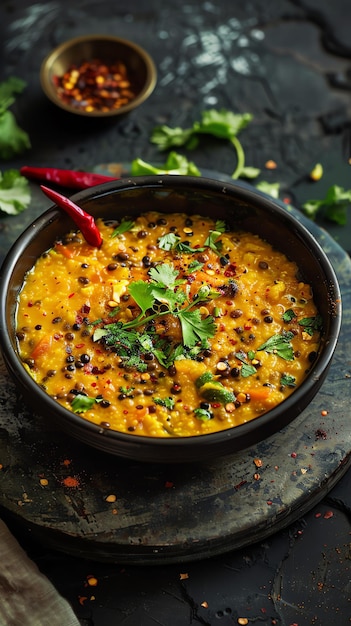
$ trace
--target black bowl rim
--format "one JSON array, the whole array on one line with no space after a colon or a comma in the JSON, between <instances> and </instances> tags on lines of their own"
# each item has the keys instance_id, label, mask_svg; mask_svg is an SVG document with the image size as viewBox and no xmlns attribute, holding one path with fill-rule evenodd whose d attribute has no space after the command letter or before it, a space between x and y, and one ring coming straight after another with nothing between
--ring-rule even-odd
<instances>
[{"instance_id":1,"label":"black bowl rim","mask_svg":"<svg viewBox=\"0 0 351 626\"><path fill-rule=\"evenodd\" d=\"M325 377L336 347L341 327L342 311L340 287L331 262L318 242L303 224L285 208L268 196L246 185L227 183L205 177L175 176L165 176L141 176L124 178L86 189L69 197L78 204L85 200L95 200L115 192L143 188L157 188L161 190L170 187L184 191L195 187L200 191L212 191L225 194L232 193L234 197L257 204L266 209L275 213L292 225L317 257L327 281L328 287L333 289L335 308L331 314L330 333L316 364L312 366L310 374L294 392L278 406L246 423L219 432L186 437L166 438L133 435L103 428L86 420L61 406L44 391L28 374L14 350L7 330L6 309L7 293L12 273L20 256L35 232L40 230L47 223L62 217L62 212L54 205L34 220L17 239L5 257L0 273L0 345L7 367L16 381L30 393L37 394L43 403L56 414L59 421L69 423L89 442L91 436L99 435L103 439L112 442L106 446L111 449L116 444L120 444L122 448L121 452L112 452L117 455L143 460L157 460L158 451L162 451L160 458L164 461L188 461L197 458L196 449L204 449L210 453L212 449L228 448L228 443L242 441L241 450L250 445L254 428L259 441L280 429L273 425L278 422L283 410L293 404L301 405L301 411L305 408L304 395ZM178 456L184 447L192 450L195 454L185 454L183 459ZM155 458L146 451L151 444L155 454ZM134 452L123 452L123 446L134 448ZM107 445L102 443L103 448Z\"/></svg>"},{"instance_id":2,"label":"black bowl rim","mask_svg":"<svg viewBox=\"0 0 351 626\"><path fill-rule=\"evenodd\" d=\"M42 89L48 98L57 106L66 111L80 116L93 118L98 117L106 118L124 114L138 107L151 95L155 88L157 81L157 71L155 63L149 53L140 45L130 40L117 36L101 34L87 34L72 38L61 43L48 53L41 63L40 72L40 81ZM48 65L53 63L61 53L70 48L82 42L107 41L121 44L135 51L141 57L145 64L147 71L147 78L145 84L139 93L132 101L118 109L105 112L97 111L89 112L77 109L66 104L59 99L52 86L48 73Z\"/></svg>"}]
</instances>

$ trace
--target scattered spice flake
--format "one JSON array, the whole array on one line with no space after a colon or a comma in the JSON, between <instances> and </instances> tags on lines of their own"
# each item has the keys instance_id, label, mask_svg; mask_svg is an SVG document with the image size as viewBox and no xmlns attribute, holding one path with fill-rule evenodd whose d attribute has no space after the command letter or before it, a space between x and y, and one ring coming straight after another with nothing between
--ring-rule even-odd
<instances>
[{"instance_id":1,"label":"scattered spice flake","mask_svg":"<svg viewBox=\"0 0 351 626\"><path fill-rule=\"evenodd\" d=\"M91 575L90 575L88 576L87 577L87 582L89 586L94 587L98 585L98 580L95 576Z\"/></svg>"},{"instance_id":2,"label":"scattered spice flake","mask_svg":"<svg viewBox=\"0 0 351 626\"><path fill-rule=\"evenodd\" d=\"M249 623L248 618L243 617L239 617L237 621L237 623L241 626L245 626Z\"/></svg>"},{"instance_id":3,"label":"scattered spice flake","mask_svg":"<svg viewBox=\"0 0 351 626\"><path fill-rule=\"evenodd\" d=\"M180 573L180 580L185 580L189 578L189 574L187 573Z\"/></svg>"},{"instance_id":4,"label":"scattered spice flake","mask_svg":"<svg viewBox=\"0 0 351 626\"><path fill-rule=\"evenodd\" d=\"M321 416L323 416L323 417L328 415L328 411L326 410L322 410L321 412Z\"/></svg>"},{"instance_id":5,"label":"scattered spice flake","mask_svg":"<svg viewBox=\"0 0 351 626\"><path fill-rule=\"evenodd\" d=\"M321 439L326 440L327 438L327 432L325 430L321 429L317 429L315 433L316 439Z\"/></svg>"},{"instance_id":6,"label":"scattered spice flake","mask_svg":"<svg viewBox=\"0 0 351 626\"><path fill-rule=\"evenodd\" d=\"M114 508L113 510L112 508L112 513L113 515L117 515L118 514L118 510Z\"/></svg>"},{"instance_id":7,"label":"scattered spice flake","mask_svg":"<svg viewBox=\"0 0 351 626\"><path fill-rule=\"evenodd\" d=\"M65 466L69 466L71 464L71 460L67 459L64 459L62 463Z\"/></svg>"},{"instance_id":8,"label":"scattered spice flake","mask_svg":"<svg viewBox=\"0 0 351 626\"><path fill-rule=\"evenodd\" d=\"M255 458L254 461L254 463L257 468L262 467L262 463L263 464L261 459L257 458Z\"/></svg>"},{"instance_id":9,"label":"scattered spice flake","mask_svg":"<svg viewBox=\"0 0 351 626\"><path fill-rule=\"evenodd\" d=\"M166 481L165 484L165 488L169 489L170 488L174 487L174 483L170 481Z\"/></svg>"},{"instance_id":10,"label":"scattered spice flake","mask_svg":"<svg viewBox=\"0 0 351 626\"><path fill-rule=\"evenodd\" d=\"M64 478L62 482L64 485L64 486L72 488L80 486L79 485L79 481L76 477L72 476L67 476L69 477Z\"/></svg>"},{"instance_id":11,"label":"scattered spice flake","mask_svg":"<svg viewBox=\"0 0 351 626\"><path fill-rule=\"evenodd\" d=\"M269 159L265 164L265 168L270 170L278 168L277 167L277 163L273 160Z\"/></svg>"},{"instance_id":12,"label":"scattered spice flake","mask_svg":"<svg viewBox=\"0 0 351 626\"><path fill-rule=\"evenodd\" d=\"M201 606L204 608L208 608L208 606L209 606L207 601L205 601L201 603Z\"/></svg>"},{"instance_id":13,"label":"scattered spice flake","mask_svg":"<svg viewBox=\"0 0 351 626\"><path fill-rule=\"evenodd\" d=\"M270 506L274 503L270 500L268 500L267 503L268 506Z\"/></svg>"},{"instance_id":14,"label":"scattered spice flake","mask_svg":"<svg viewBox=\"0 0 351 626\"><path fill-rule=\"evenodd\" d=\"M81 606L82 604L82 607L87 600L88 600L87 596L78 596L78 600Z\"/></svg>"},{"instance_id":15,"label":"scattered spice flake","mask_svg":"<svg viewBox=\"0 0 351 626\"><path fill-rule=\"evenodd\" d=\"M333 511L329 510L328 511L327 510L323 516L324 519L330 519L334 515Z\"/></svg>"},{"instance_id":16,"label":"scattered spice flake","mask_svg":"<svg viewBox=\"0 0 351 626\"><path fill-rule=\"evenodd\" d=\"M116 502L117 497L116 496L115 494L109 494L106 498L106 502L108 502L112 503Z\"/></svg>"},{"instance_id":17,"label":"scattered spice flake","mask_svg":"<svg viewBox=\"0 0 351 626\"><path fill-rule=\"evenodd\" d=\"M41 478L40 481L40 485L43 486L47 486L48 484L48 480L44 478Z\"/></svg>"},{"instance_id":18,"label":"scattered spice flake","mask_svg":"<svg viewBox=\"0 0 351 626\"><path fill-rule=\"evenodd\" d=\"M315 515L315 519L316 517L317 519L321 517L321 513L319 512L318 511Z\"/></svg>"},{"instance_id":19,"label":"scattered spice flake","mask_svg":"<svg viewBox=\"0 0 351 626\"><path fill-rule=\"evenodd\" d=\"M261 477L259 473L255 473L253 476L254 480L256 480L256 481L260 480Z\"/></svg>"},{"instance_id":20,"label":"scattered spice flake","mask_svg":"<svg viewBox=\"0 0 351 626\"><path fill-rule=\"evenodd\" d=\"M239 489L247 483L247 481L246 480L242 480L241 482L234 486L234 489L237 490Z\"/></svg>"},{"instance_id":21,"label":"scattered spice flake","mask_svg":"<svg viewBox=\"0 0 351 626\"><path fill-rule=\"evenodd\" d=\"M296 452L292 452L291 454L291 458L296 458L297 457L297 453Z\"/></svg>"},{"instance_id":22,"label":"scattered spice flake","mask_svg":"<svg viewBox=\"0 0 351 626\"><path fill-rule=\"evenodd\" d=\"M0 464L0 472L3 468L3 464Z\"/></svg>"},{"instance_id":23,"label":"scattered spice flake","mask_svg":"<svg viewBox=\"0 0 351 626\"><path fill-rule=\"evenodd\" d=\"M301 468L301 474L306 474L308 470L305 468Z\"/></svg>"}]
</instances>

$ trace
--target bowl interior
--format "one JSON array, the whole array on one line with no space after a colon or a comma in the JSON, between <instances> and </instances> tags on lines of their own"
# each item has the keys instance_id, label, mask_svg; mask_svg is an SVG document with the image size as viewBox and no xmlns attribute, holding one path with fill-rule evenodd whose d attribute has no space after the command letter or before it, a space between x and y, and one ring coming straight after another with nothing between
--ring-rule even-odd
<instances>
[{"instance_id":1,"label":"bowl interior","mask_svg":"<svg viewBox=\"0 0 351 626\"><path fill-rule=\"evenodd\" d=\"M117 37L92 35L80 37L64 42L51 52L42 63L40 75L42 87L49 99L62 108L81 115L94 116L109 116L127 112L142 103L154 90L156 82L156 69L153 61L147 52L137 44ZM87 112L82 109L76 109L63 102L58 95L54 80L56 76L61 76L73 65L80 65L84 60L98 59L107 64L120 61L127 67L129 77L136 97L127 104L117 109L105 112L97 111Z\"/></svg>"},{"instance_id":2,"label":"bowl interior","mask_svg":"<svg viewBox=\"0 0 351 626\"><path fill-rule=\"evenodd\" d=\"M0 339L5 360L9 370L28 398L53 417L74 436L96 447L118 455L146 461L180 462L197 460L240 450L267 437L286 425L304 409L318 391L325 377L336 346L341 324L340 292L336 276L328 259L318 243L305 227L284 208L252 191L231 184L227 185L212 180L175 176L161 178L148 176L109 183L76 194L72 197L76 203L96 218L118 219L143 213L150 209L166 213L173 211L214 216L225 221L233 229L250 231L258 234L297 263L305 281L313 285L314 298L323 320L323 333L320 351L306 379L282 404L250 422L222 432L194 437L161 440L150 437L139 437L102 429L65 409L47 395L27 374L18 356L15 334L15 320L17 299L25 274L33 265L38 256L51 247L56 237L65 234L73 225L67 216L53 207L36 220L17 240L4 262L0 280L0 323L3 329Z\"/></svg>"}]
</instances>

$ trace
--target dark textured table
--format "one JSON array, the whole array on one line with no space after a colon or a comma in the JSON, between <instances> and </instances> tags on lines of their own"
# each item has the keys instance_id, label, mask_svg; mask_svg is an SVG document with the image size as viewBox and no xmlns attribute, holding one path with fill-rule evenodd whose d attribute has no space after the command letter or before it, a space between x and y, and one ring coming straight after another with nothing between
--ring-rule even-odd
<instances>
[{"instance_id":1,"label":"dark textured table","mask_svg":"<svg viewBox=\"0 0 351 626\"><path fill-rule=\"evenodd\" d=\"M225 0L215 3L193 0L172 3L108 0L98 4L86 0L37 2L10 0L0 6L2 79L14 74L27 80L27 88L14 107L18 120L31 136L32 149L17 159L1 163L1 170L26 164L97 170L114 163L128 163L138 155L147 161L160 161L160 155L148 139L155 124L189 127L207 107L253 113L254 120L241 134L247 164L263 169L260 179L280 183L280 198L289 197L297 209L307 199L322 197L332 183L350 189L350 169L342 140L351 119L351 47L348 30L351 8L347 0L253 1L247 4ZM315 422L306 435L303 453L291 456L294 435L285 440L286 460L281 473L273 468L277 465L268 443L259 450L265 464L261 486L271 521L263 533L252 531L257 511L238 525L243 531L240 542L219 531L213 511L221 519L245 493L250 499L249 464L233 473L232 489L216 501L219 486L207 508L195 499L190 480L201 486L210 469L158 468L157 484L153 473L140 466L142 484L148 484L150 498L161 497L167 530L173 499L189 485L189 509L194 525L201 508L202 527L213 526L217 545L206 541L196 553L187 549L181 510L177 516L178 558L160 560L156 566L132 549L127 555L103 554L86 543L65 542L66 530L53 537L39 531L33 521L33 495L37 497L51 522L55 489L46 494L42 479L48 467L43 452L33 460L36 450L35 431L26 433L25 446L33 465L20 467L23 490L10 496L16 452L2 422L0 464L9 471L0 481L2 514L20 543L73 607L83 626L127 626L258 623L288 626L348 624L351 616L350 558L350 489L349 418L351 362L348 350L350 293L351 212L348 208L348 225L339 227L321 217L311 230L323 239L342 279L346 311L343 334L328 386L316 401L320 424L320 410L326 402L333 403L337 417L328 425L333 438L315 440ZM39 82L40 61L53 46L70 37L91 32L103 32L127 37L144 46L154 58L158 71L158 84L151 98L135 112L116 122L81 122L54 109L41 93ZM95 478L103 479L107 461L85 448L86 464L80 446L68 441L64 460L73 462L52 468L58 483L73 470L79 469L82 486L59 494L63 504L93 531L99 521L83 509L94 463L100 463ZM18 217L0 217L0 250L2 258L16 236L50 204L33 183L31 207ZM206 140L190 155L200 168L230 175L236 166L232 149L224 143ZM115 518L132 511L133 483L137 481L138 468L131 468L131 484L123 483L123 497L119 501L118 485L114 483L117 498L107 511ZM318 183L311 183L308 174L316 162L323 163L324 176ZM148 528L146 523L133 531L143 545L155 526ZM325 475L310 470L322 467L311 455L313 445L324 458ZM274 516L291 496L291 507L280 524ZM278 163L275 171L264 168L269 159ZM300 493L301 497L287 493L287 483ZM141 500L141 486L135 484L134 495ZM98 502L93 513L102 510L102 502ZM123 476L126 468L118 466L118 475ZM73 515L69 535L76 523ZM331 397L336 388L341 397Z\"/></svg>"}]
</instances>

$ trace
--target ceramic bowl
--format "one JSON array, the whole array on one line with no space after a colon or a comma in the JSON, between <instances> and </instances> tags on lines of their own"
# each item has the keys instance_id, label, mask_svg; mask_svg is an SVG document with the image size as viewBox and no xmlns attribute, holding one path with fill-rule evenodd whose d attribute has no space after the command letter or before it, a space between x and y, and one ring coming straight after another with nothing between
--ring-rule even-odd
<instances>
[{"instance_id":1,"label":"ceramic bowl","mask_svg":"<svg viewBox=\"0 0 351 626\"><path fill-rule=\"evenodd\" d=\"M110 117L127 113L139 106L150 96L156 86L157 72L153 60L145 50L134 42L117 37L97 34L77 37L64 42L54 49L42 62L40 73L40 79L43 91L52 102L63 110L78 115L88 117ZM102 75L96 69L92 70L91 64L95 59L114 71L108 72L108 82L98 83ZM114 73L116 63L121 63L130 85L126 86L123 82L123 75ZM76 81L62 80L68 71L71 77L73 68L79 75ZM94 84L95 78L94 97L89 99L92 92L91 80ZM83 62L88 65L83 72ZM95 100L94 108L91 105L91 100ZM103 102L105 108L101 108ZM77 97L72 96L76 93Z\"/></svg>"},{"instance_id":2,"label":"ceramic bowl","mask_svg":"<svg viewBox=\"0 0 351 626\"><path fill-rule=\"evenodd\" d=\"M28 374L19 357L15 331L16 303L24 278L39 256L53 245L54 241L72 228L73 224L63 212L54 206L39 217L20 236L9 252L3 264L0 281L0 335L1 347L6 365L26 403L32 406L35 412L54 420L55 426L83 442L111 454L140 461L174 463L201 461L239 451L257 443L286 426L307 407L323 383L332 359L340 330L341 318L340 291L332 266L319 244L302 223L284 207L249 187L202 178L182 176L147 176L120 180L90 188L71 197L80 206L95 217L120 218L141 213L151 206L154 210L167 213L177 211L193 214L204 214L225 220L229 226L259 234L297 263L306 281L312 285L315 301L323 320L323 334L319 353L303 383L285 400L275 408L249 422L221 432L199 436L163 439L125 434L102 428L89 422L58 404Z\"/></svg>"}]
</instances>

